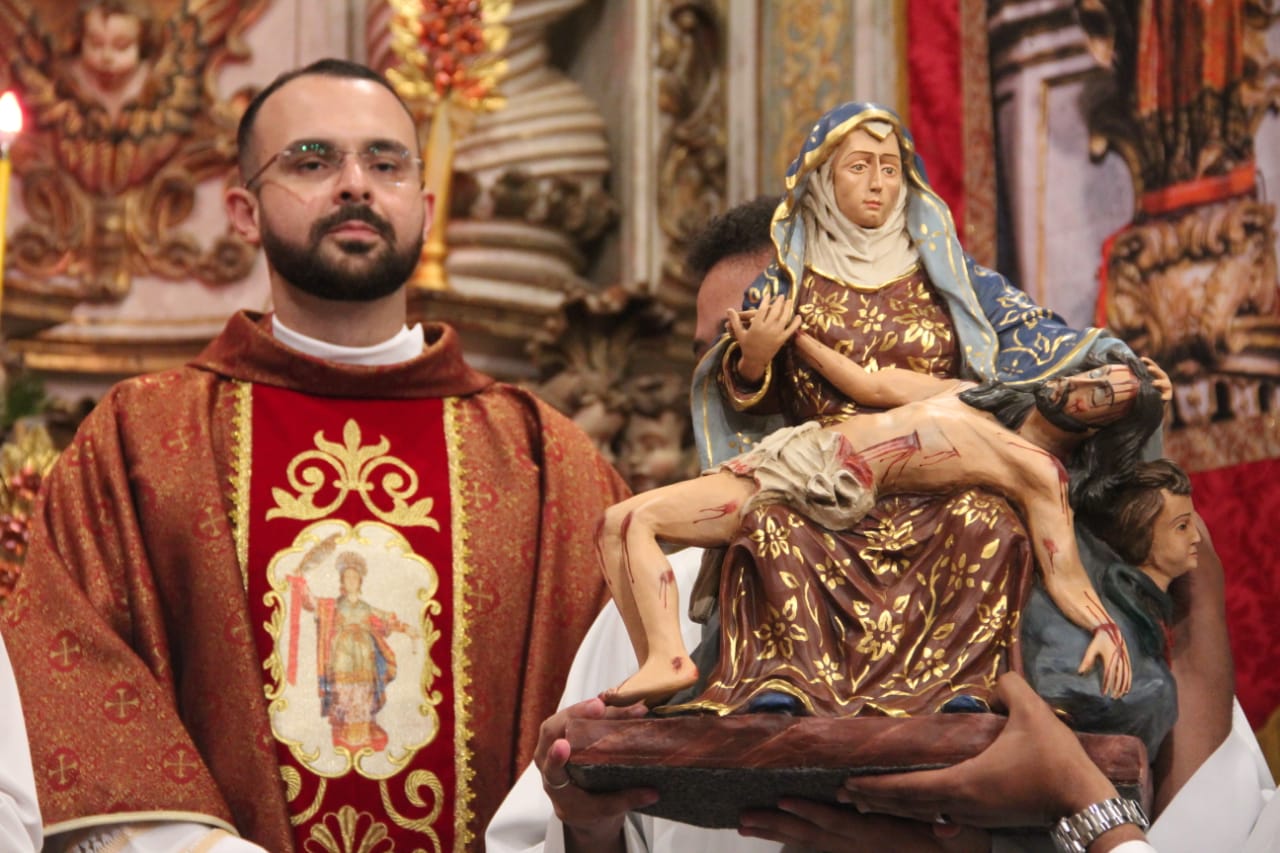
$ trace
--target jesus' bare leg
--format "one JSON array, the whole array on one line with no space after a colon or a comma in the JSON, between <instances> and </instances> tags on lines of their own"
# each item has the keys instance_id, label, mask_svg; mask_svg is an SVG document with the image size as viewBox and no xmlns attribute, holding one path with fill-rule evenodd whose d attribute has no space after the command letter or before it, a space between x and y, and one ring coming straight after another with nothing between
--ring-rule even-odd
<instances>
[{"instance_id":1,"label":"jesus' bare leg","mask_svg":"<svg viewBox=\"0 0 1280 853\"><path fill-rule=\"evenodd\" d=\"M606 704L628 705L640 700L654 706L696 682L698 673L683 643L679 619L680 600L672 569L658 542L711 547L728 542L741 524L741 510L757 488L751 479L723 471L642 493L607 510L599 538L599 552L602 568L641 664L638 672L618 686L600 694Z\"/></svg>"}]
</instances>

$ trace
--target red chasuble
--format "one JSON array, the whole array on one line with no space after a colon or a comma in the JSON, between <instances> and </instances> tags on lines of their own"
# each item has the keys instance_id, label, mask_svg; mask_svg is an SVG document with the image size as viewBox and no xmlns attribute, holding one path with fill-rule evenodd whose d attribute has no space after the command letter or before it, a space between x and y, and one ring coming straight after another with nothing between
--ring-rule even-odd
<instances>
[{"instance_id":1,"label":"red chasuble","mask_svg":"<svg viewBox=\"0 0 1280 853\"><path fill-rule=\"evenodd\" d=\"M578 429L530 395L468 369L451 328L431 326L424 355L402 366L342 367L290 352L272 339L264 324L242 313L190 367L118 384L91 414L48 478L22 579L1 619L27 717L42 811L49 832L134 820L194 820L231 829L276 853L307 849L480 850L483 828L535 747L540 722L554 710L573 652L604 598L591 536L603 508L625 496L619 480Z\"/></svg>"}]
</instances>

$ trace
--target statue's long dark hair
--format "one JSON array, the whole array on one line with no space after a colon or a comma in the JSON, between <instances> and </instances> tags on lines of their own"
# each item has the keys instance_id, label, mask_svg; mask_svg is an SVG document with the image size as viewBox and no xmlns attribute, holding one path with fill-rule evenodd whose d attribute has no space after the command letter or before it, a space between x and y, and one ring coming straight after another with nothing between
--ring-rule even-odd
<instances>
[{"instance_id":1,"label":"statue's long dark hair","mask_svg":"<svg viewBox=\"0 0 1280 853\"><path fill-rule=\"evenodd\" d=\"M1077 513L1089 514L1103 510L1113 489L1123 484L1141 458L1141 450L1150 437L1162 424L1164 413L1163 401L1148 369L1138 358L1125 351L1112 350L1101 356L1091 355L1085 358L1074 373L1109 364L1122 364L1130 369L1139 381L1139 390L1130 411L1118 421L1103 428L1077 446L1068 463L1070 503ZM1054 402L1047 382L1041 382L1025 390L999 382L988 382L960 393L962 400L973 407L990 413L1011 430L1019 429L1033 406L1037 407L1043 416L1057 427L1070 431L1086 431L1087 426L1064 412L1066 397Z\"/></svg>"}]
</instances>

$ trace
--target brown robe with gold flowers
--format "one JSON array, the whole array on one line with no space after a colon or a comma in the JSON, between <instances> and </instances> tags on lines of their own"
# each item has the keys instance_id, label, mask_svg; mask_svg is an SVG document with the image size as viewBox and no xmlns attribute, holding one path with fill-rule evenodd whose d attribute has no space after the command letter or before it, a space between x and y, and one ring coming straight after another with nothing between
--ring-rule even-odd
<instances>
[{"instance_id":1,"label":"brown robe with gold flowers","mask_svg":"<svg viewBox=\"0 0 1280 853\"><path fill-rule=\"evenodd\" d=\"M1023 524L1002 496L960 486L952 496L891 496L881 500L866 518L846 532L829 532L780 503L753 511L728 549L720 580L721 642L719 662L700 697L676 708L698 708L723 713L745 710L761 693L780 692L796 698L810 714L838 716L872 713L902 715L935 712L957 695L988 701L997 675L1011 664L1017 666L1018 619L1031 582L1034 562ZM895 367L942 377L956 377L960 364L953 327L944 303L920 271L873 289L846 285L808 271L796 304L805 331L869 369ZM815 419L827 424L866 411L845 397L787 346L774 363L772 401L792 424Z\"/></svg>"},{"instance_id":2,"label":"brown robe with gold flowers","mask_svg":"<svg viewBox=\"0 0 1280 853\"><path fill-rule=\"evenodd\" d=\"M464 363L455 331L429 325L424 353L406 364L347 368L290 352L273 340L264 321L241 313L193 364L119 384L100 402L48 478L22 579L4 613L3 626L28 721L41 805L48 832L136 819L191 820L230 827L271 851L293 851L318 834L372 845L384 833L404 840L395 849L481 849L483 828L534 748L540 722L554 710L574 650L605 597L593 557L594 521L606 506L624 497L624 486L578 429L532 396L473 371ZM341 608L364 615L330 645L324 614ZM343 572L363 582L355 610L339 603ZM335 708L376 714L372 721L339 720ZM398 577L416 584L402 596L393 594ZM331 764L320 768L308 737Z\"/></svg>"}]
</instances>

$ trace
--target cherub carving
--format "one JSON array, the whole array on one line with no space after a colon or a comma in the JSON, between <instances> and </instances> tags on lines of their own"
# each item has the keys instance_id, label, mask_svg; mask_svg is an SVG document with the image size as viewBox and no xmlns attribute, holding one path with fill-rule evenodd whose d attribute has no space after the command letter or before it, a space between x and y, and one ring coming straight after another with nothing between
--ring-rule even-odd
<instances>
[{"instance_id":1,"label":"cherub carving","mask_svg":"<svg viewBox=\"0 0 1280 853\"><path fill-rule=\"evenodd\" d=\"M23 202L30 221L13 235L10 256L17 273L12 282L21 289L76 299L120 298L128 291L133 274L221 283L243 279L252 264L253 250L227 233L207 248L176 227L192 213L197 182L233 172L236 108L215 94L214 79L221 64L248 55L237 37L258 15L267 0L178 0L163 7L138 0L85 0L69 23L31 0L0 0L0 42L11 46L7 64L0 67L0 84L17 88L31 119L31 128L13 148L14 164L23 181Z\"/></svg>"}]
</instances>

